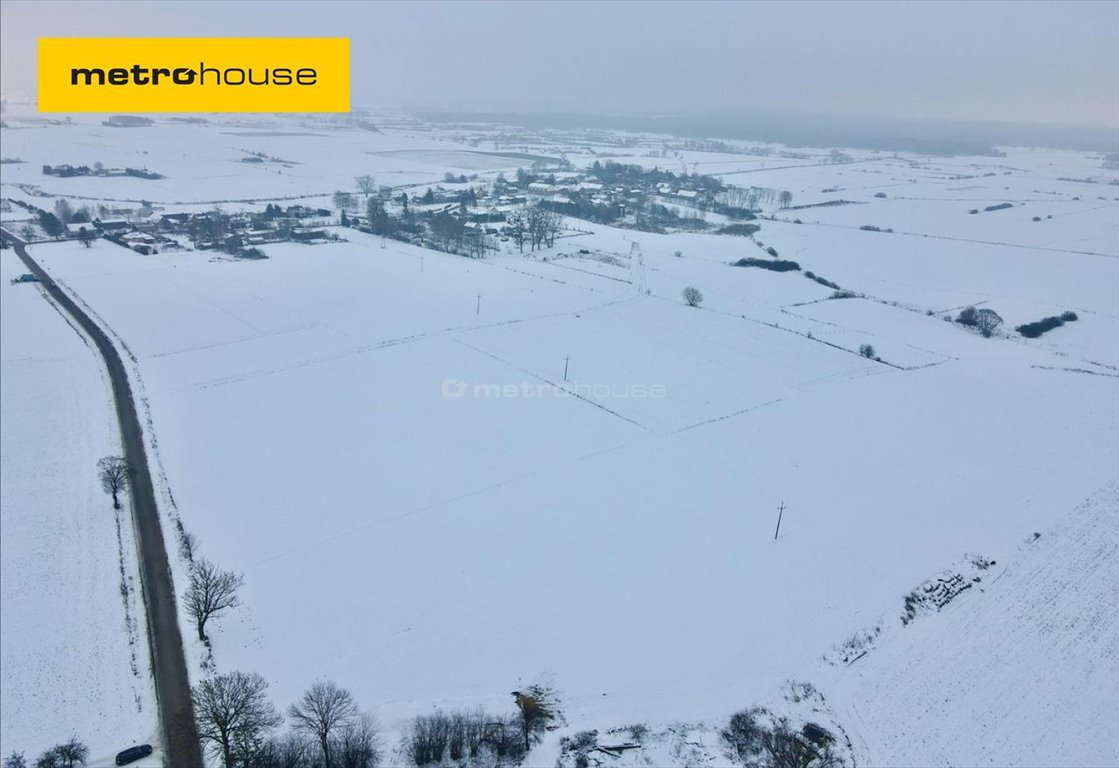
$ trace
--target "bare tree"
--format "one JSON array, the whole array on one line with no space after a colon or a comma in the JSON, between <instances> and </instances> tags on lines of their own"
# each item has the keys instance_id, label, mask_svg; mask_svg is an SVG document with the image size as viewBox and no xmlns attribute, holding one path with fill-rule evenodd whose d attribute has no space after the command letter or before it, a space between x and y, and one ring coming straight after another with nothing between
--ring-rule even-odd
<instances>
[{"instance_id":1,"label":"bare tree","mask_svg":"<svg viewBox=\"0 0 1119 768\"><path fill-rule=\"evenodd\" d=\"M830 738L822 743L814 742L803 733L793 729L786 718L781 718L775 723L773 728L763 730L760 735L760 745L769 758L768 764L774 768L836 768L843 765L841 758L831 749Z\"/></svg>"},{"instance_id":2,"label":"bare tree","mask_svg":"<svg viewBox=\"0 0 1119 768\"><path fill-rule=\"evenodd\" d=\"M538 685L532 685L524 691L515 691L511 693L520 712L520 721L525 750L530 749L532 739L538 736L545 728L548 722L556 718L557 709L554 700L554 693L548 688Z\"/></svg>"},{"instance_id":3,"label":"bare tree","mask_svg":"<svg viewBox=\"0 0 1119 768\"><path fill-rule=\"evenodd\" d=\"M369 713L362 713L342 728L339 735L335 739L334 751L339 768L372 768L380 758L380 739L376 720Z\"/></svg>"},{"instance_id":4,"label":"bare tree","mask_svg":"<svg viewBox=\"0 0 1119 768\"><path fill-rule=\"evenodd\" d=\"M64 224L69 224L73 215L73 209L68 200L61 198L55 201L54 208L55 214L60 221Z\"/></svg>"},{"instance_id":5,"label":"bare tree","mask_svg":"<svg viewBox=\"0 0 1119 768\"><path fill-rule=\"evenodd\" d=\"M519 237L514 236L520 246L526 236L529 241L531 250L544 247L551 247L561 228L562 218L553 211L539 204L528 206L524 206L515 214L517 218L513 220L514 231L520 227ZM507 222L507 230L511 229Z\"/></svg>"},{"instance_id":6,"label":"bare tree","mask_svg":"<svg viewBox=\"0 0 1119 768\"><path fill-rule=\"evenodd\" d=\"M872 345L868 344L862 344L859 349L859 352L861 356L872 359L876 357L875 350Z\"/></svg>"},{"instance_id":7,"label":"bare tree","mask_svg":"<svg viewBox=\"0 0 1119 768\"><path fill-rule=\"evenodd\" d=\"M296 703L290 706L288 714L294 722L294 727L314 738L318 743L322 751L324 760L324 768L332 768L332 737L338 734L355 721L358 716L358 709L351 693L329 681L316 681Z\"/></svg>"},{"instance_id":8,"label":"bare tree","mask_svg":"<svg viewBox=\"0 0 1119 768\"><path fill-rule=\"evenodd\" d=\"M43 753L37 760L35 764L35 768L75 768L75 766L84 766L88 758L89 748L74 735L69 741L55 746Z\"/></svg>"},{"instance_id":9,"label":"bare tree","mask_svg":"<svg viewBox=\"0 0 1119 768\"><path fill-rule=\"evenodd\" d=\"M25 242L30 242L36 237L36 231L34 227L31 223L26 223L20 228L19 232L21 239Z\"/></svg>"},{"instance_id":10,"label":"bare tree","mask_svg":"<svg viewBox=\"0 0 1119 768\"><path fill-rule=\"evenodd\" d=\"M13 751L3 762L3 768L28 768L24 753Z\"/></svg>"},{"instance_id":11,"label":"bare tree","mask_svg":"<svg viewBox=\"0 0 1119 768\"><path fill-rule=\"evenodd\" d=\"M308 755L310 748L308 741L298 733L286 733L283 737L270 739L262 747L258 753L253 764L254 768L306 768L309 764Z\"/></svg>"},{"instance_id":12,"label":"bare tree","mask_svg":"<svg viewBox=\"0 0 1119 768\"><path fill-rule=\"evenodd\" d=\"M72 736L68 741L62 744L58 745L55 749L64 766L68 768L85 765L89 755L89 748L76 737L78 736Z\"/></svg>"},{"instance_id":13,"label":"bare tree","mask_svg":"<svg viewBox=\"0 0 1119 768\"><path fill-rule=\"evenodd\" d=\"M698 307L702 302L704 298L702 293L699 289L689 286L682 290L682 296L687 305L691 307Z\"/></svg>"},{"instance_id":14,"label":"bare tree","mask_svg":"<svg viewBox=\"0 0 1119 768\"><path fill-rule=\"evenodd\" d=\"M126 490L129 479L129 466L124 458L115 456L107 456L101 458L98 462L99 475L101 484L104 491L112 495L114 509L121 509L118 494Z\"/></svg>"},{"instance_id":15,"label":"bare tree","mask_svg":"<svg viewBox=\"0 0 1119 768\"><path fill-rule=\"evenodd\" d=\"M57 746L41 754L34 764L35 768L65 768L64 764L58 752Z\"/></svg>"},{"instance_id":16,"label":"bare tree","mask_svg":"<svg viewBox=\"0 0 1119 768\"><path fill-rule=\"evenodd\" d=\"M523 247L527 231L527 217L524 208L517 209L508 214L504 230L517 246L520 252L523 253Z\"/></svg>"},{"instance_id":17,"label":"bare tree","mask_svg":"<svg viewBox=\"0 0 1119 768\"><path fill-rule=\"evenodd\" d=\"M370 194L378 190L374 177L370 175L355 176L355 182L359 190L364 194L366 199L368 200Z\"/></svg>"},{"instance_id":18,"label":"bare tree","mask_svg":"<svg viewBox=\"0 0 1119 768\"><path fill-rule=\"evenodd\" d=\"M351 193L343 191L337 191L332 195L332 200L335 207L341 211L345 211L355 207L353 196Z\"/></svg>"},{"instance_id":19,"label":"bare tree","mask_svg":"<svg viewBox=\"0 0 1119 768\"><path fill-rule=\"evenodd\" d=\"M243 576L230 571L222 571L207 559L198 559L191 568L189 583L185 596L186 610L194 620L200 642L208 643L208 638L205 632L205 626L208 620L224 610L236 607L241 604L236 592L243 584Z\"/></svg>"},{"instance_id":20,"label":"bare tree","mask_svg":"<svg viewBox=\"0 0 1119 768\"><path fill-rule=\"evenodd\" d=\"M784 209L790 207L792 200L792 196L791 192L787 190L783 190L780 194L779 199L780 203L780 207Z\"/></svg>"},{"instance_id":21,"label":"bare tree","mask_svg":"<svg viewBox=\"0 0 1119 768\"><path fill-rule=\"evenodd\" d=\"M978 309L975 315L975 326L984 337L990 337L997 329L1003 323L1003 319L993 310L988 308Z\"/></svg>"},{"instance_id":22,"label":"bare tree","mask_svg":"<svg viewBox=\"0 0 1119 768\"><path fill-rule=\"evenodd\" d=\"M267 731L282 724L282 718L276 709L267 699L268 684L259 673L232 672L203 680L192 689L192 698L201 740L208 744L226 768L234 768L238 761L245 758L244 752L257 752Z\"/></svg>"}]
</instances>

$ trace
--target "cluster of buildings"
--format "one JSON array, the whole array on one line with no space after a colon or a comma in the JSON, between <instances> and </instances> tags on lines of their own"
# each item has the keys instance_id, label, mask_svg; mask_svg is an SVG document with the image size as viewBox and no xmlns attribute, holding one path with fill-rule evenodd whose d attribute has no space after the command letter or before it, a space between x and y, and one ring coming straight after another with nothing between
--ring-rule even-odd
<instances>
[{"instance_id":1,"label":"cluster of buildings","mask_svg":"<svg viewBox=\"0 0 1119 768\"><path fill-rule=\"evenodd\" d=\"M270 205L264 213L227 213L216 211L167 213L157 216L153 214L145 218L97 219L85 223L72 222L66 226L66 236L70 238L101 237L145 255L184 248L183 241L188 241L196 250L218 250L237 255L263 244L286 242L322 243L332 239L323 227L332 214L329 210L296 205L285 208Z\"/></svg>"},{"instance_id":2,"label":"cluster of buildings","mask_svg":"<svg viewBox=\"0 0 1119 768\"><path fill-rule=\"evenodd\" d=\"M151 172L145 169L123 168L105 168L96 163L93 167L84 165L74 166L67 164L62 164L57 166L43 165L42 170L43 174L61 177L91 176L104 177L120 177L127 176L152 180L165 178L162 174Z\"/></svg>"}]
</instances>

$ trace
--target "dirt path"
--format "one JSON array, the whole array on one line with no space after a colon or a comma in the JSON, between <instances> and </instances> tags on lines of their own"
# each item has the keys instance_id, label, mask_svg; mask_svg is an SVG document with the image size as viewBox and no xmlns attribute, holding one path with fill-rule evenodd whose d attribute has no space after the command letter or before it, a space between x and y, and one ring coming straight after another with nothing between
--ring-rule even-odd
<instances>
[{"instance_id":1,"label":"dirt path","mask_svg":"<svg viewBox=\"0 0 1119 768\"><path fill-rule=\"evenodd\" d=\"M139 420L125 368L115 348L104 333L55 283L50 277L27 253L23 242L5 232L3 237L15 246L15 251L31 273L36 276L52 299L75 320L94 342L104 361L110 377L125 455L132 473L130 495L134 526L140 550L141 583L146 610L149 644L167 763L178 768L203 768L202 755L191 702L189 678L177 616L175 594Z\"/></svg>"}]
</instances>

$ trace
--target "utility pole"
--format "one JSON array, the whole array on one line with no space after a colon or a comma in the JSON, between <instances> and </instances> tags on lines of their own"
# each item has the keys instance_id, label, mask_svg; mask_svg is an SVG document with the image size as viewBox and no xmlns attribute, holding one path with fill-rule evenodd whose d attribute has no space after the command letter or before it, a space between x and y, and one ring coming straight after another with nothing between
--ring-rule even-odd
<instances>
[{"instance_id":1,"label":"utility pole","mask_svg":"<svg viewBox=\"0 0 1119 768\"><path fill-rule=\"evenodd\" d=\"M421 274L424 270L424 258L421 254L420 260Z\"/></svg>"},{"instance_id":2,"label":"utility pole","mask_svg":"<svg viewBox=\"0 0 1119 768\"><path fill-rule=\"evenodd\" d=\"M480 302L481 296L480 292L477 296L476 315L480 315Z\"/></svg>"},{"instance_id":3,"label":"utility pole","mask_svg":"<svg viewBox=\"0 0 1119 768\"><path fill-rule=\"evenodd\" d=\"M779 507L779 515L777 523L777 527L775 533L774 540L776 541L778 537L779 532L783 513L785 506L782 501Z\"/></svg>"},{"instance_id":4,"label":"utility pole","mask_svg":"<svg viewBox=\"0 0 1119 768\"><path fill-rule=\"evenodd\" d=\"M568 370L570 355L566 356L565 357L564 379L565 383L568 379Z\"/></svg>"}]
</instances>

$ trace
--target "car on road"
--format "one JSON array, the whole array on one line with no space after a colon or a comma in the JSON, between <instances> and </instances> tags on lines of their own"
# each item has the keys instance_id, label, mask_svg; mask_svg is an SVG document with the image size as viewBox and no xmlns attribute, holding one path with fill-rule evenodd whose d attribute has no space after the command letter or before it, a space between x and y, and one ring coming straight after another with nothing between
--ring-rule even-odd
<instances>
[{"instance_id":1,"label":"car on road","mask_svg":"<svg viewBox=\"0 0 1119 768\"><path fill-rule=\"evenodd\" d=\"M117 766L124 766L151 755L153 751L153 747L148 744L144 744L131 747L118 753L115 761Z\"/></svg>"}]
</instances>

